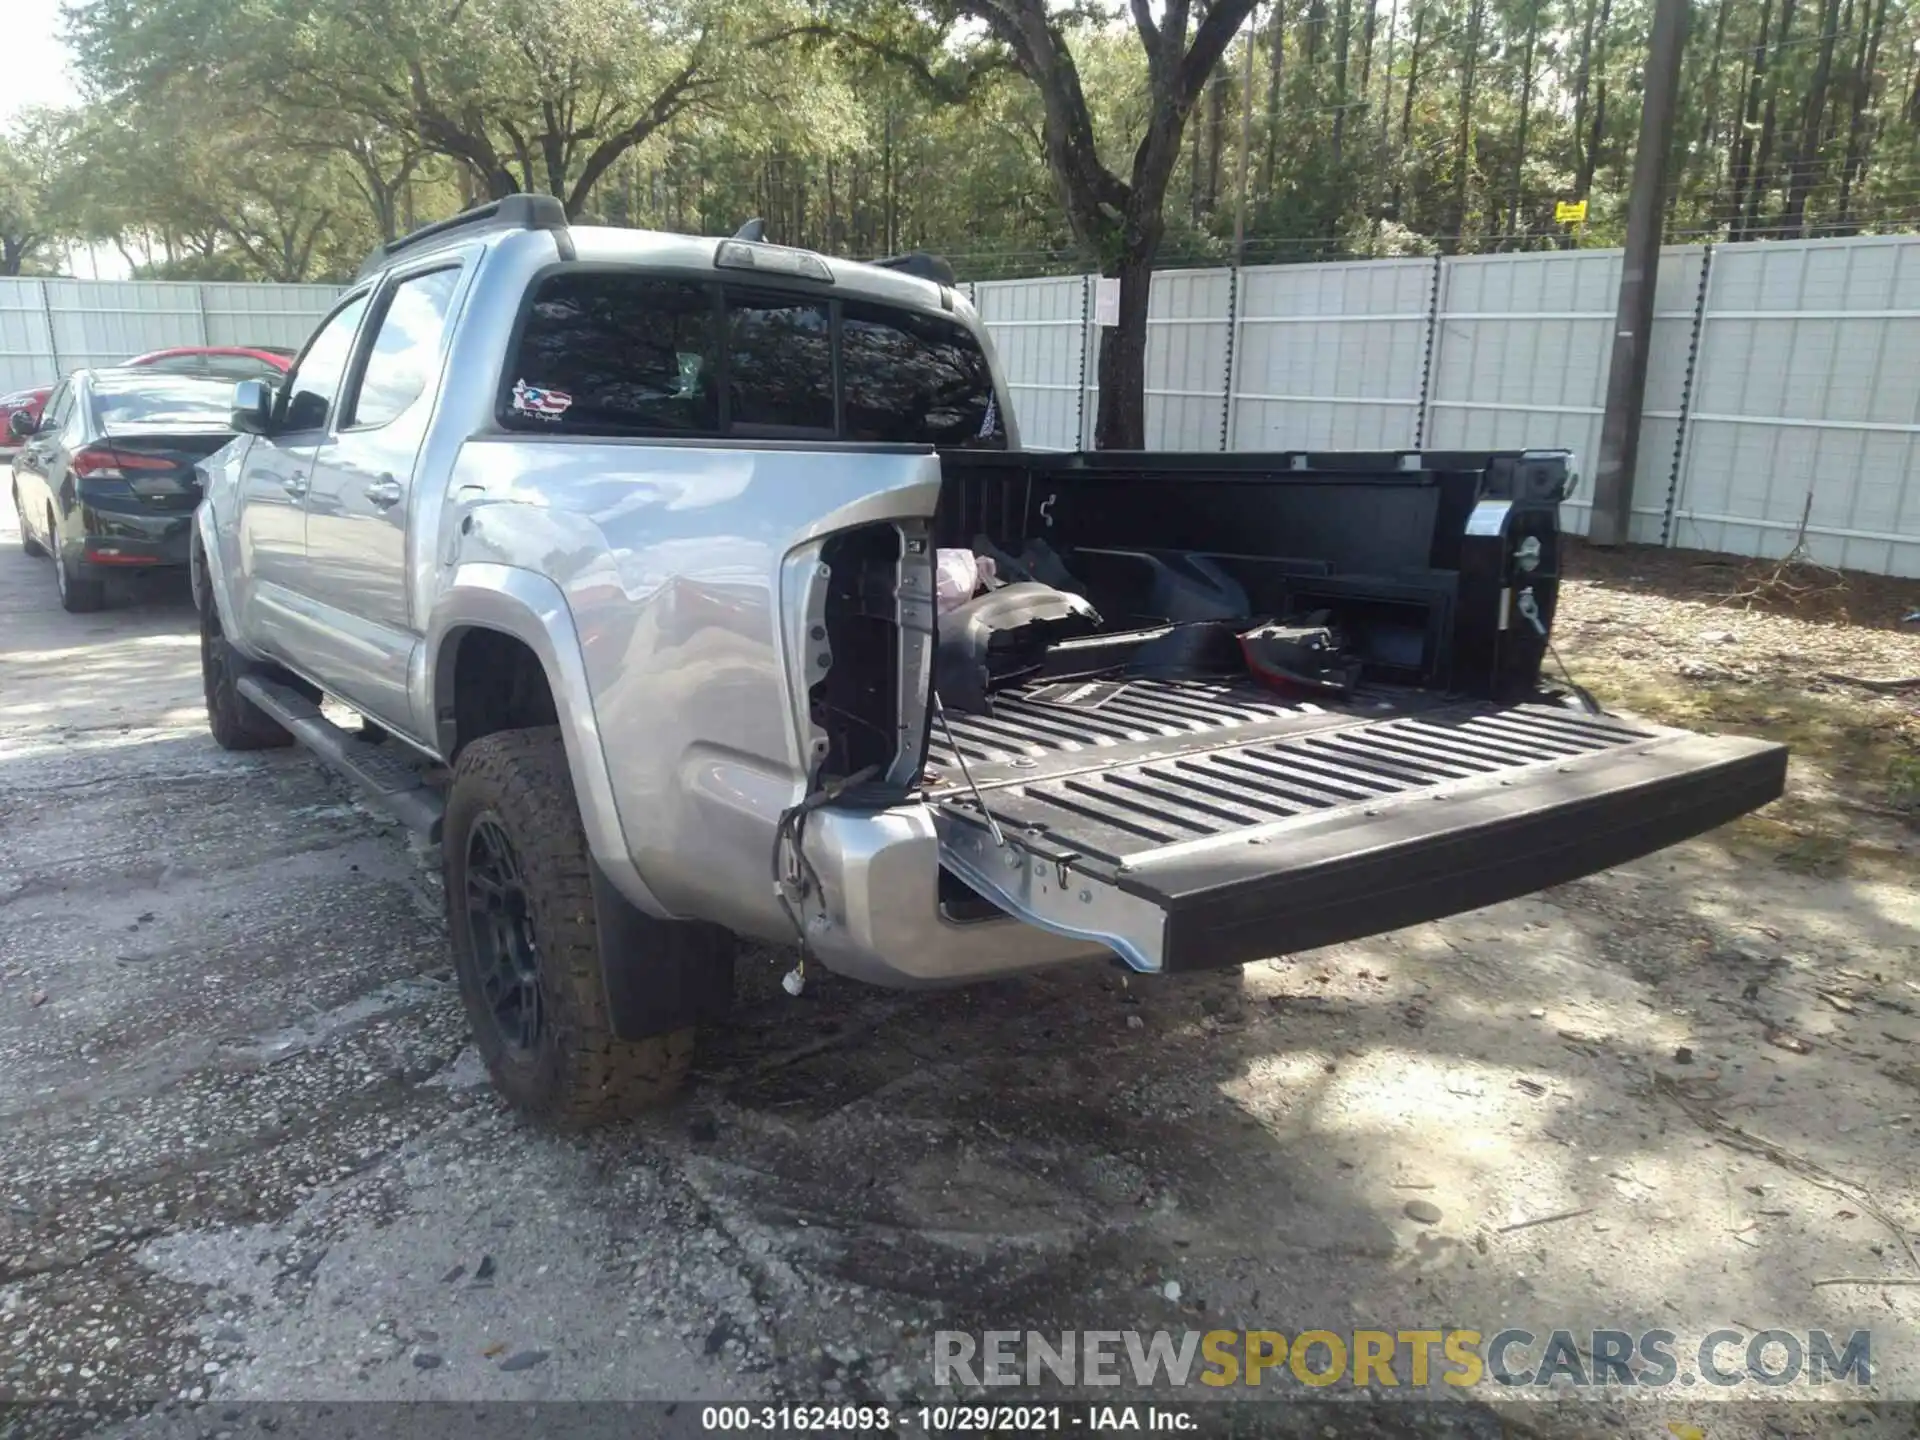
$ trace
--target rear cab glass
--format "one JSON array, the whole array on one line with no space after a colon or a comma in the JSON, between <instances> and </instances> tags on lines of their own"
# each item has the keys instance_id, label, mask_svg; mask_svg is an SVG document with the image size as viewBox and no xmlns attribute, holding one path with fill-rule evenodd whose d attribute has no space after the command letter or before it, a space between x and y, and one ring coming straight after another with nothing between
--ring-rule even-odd
<instances>
[{"instance_id":1,"label":"rear cab glass","mask_svg":"<svg viewBox=\"0 0 1920 1440\"><path fill-rule=\"evenodd\" d=\"M95 430L110 435L136 430L219 429L228 426L232 394L231 386L210 377L182 375L157 370L149 377L139 373L96 377L91 398Z\"/></svg>"},{"instance_id":2,"label":"rear cab glass","mask_svg":"<svg viewBox=\"0 0 1920 1440\"><path fill-rule=\"evenodd\" d=\"M538 280L518 330L504 375L497 416L508 429L579 435L822 439L1004 450L1008 441L986 358L973 334L950 318L819 292L769 289L742 282L667 278L630 272L563 269Z\"/></svg>"}]
</instances>

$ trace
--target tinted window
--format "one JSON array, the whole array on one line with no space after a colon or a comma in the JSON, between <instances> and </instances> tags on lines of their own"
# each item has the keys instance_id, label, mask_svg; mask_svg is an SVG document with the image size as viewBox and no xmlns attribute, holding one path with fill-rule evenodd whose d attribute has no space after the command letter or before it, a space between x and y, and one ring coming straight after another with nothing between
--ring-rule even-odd
<instances>
[{"instance_id":1,"label":"tinted window","mask_svg":"<svg viewBox=\"0 0 1920 1440\"><path fill-rule=\"evenodd\" d=\"M834 424L832 341L829 309L825 302L729 295L726 308L729 417L733 426L793 428L833 431Z\"/></svg>"},{"instance_id":2,"label":"tinted window","mask_svg":"<svg viewBox=\"0 0 1920 1440\"><path fill-rule=\"evenodd\" d=\"M931 443L952 448L1005 448L1005 431L993 393L989 368L978 344L961 326L938 318L848 302L843 311L843 357L846 439L876 442Z\"/></svg>"},{"instance_id":3,"label":"tinted window","mask_svg":"<svg viewBox=\"0 0 1920 1440\"><path fill-rule=\"evenodd\" d=\"M407 278L393 291L367 360L349 423L358 426L380 426L398 418L422 396L438 370L441 344L459 270L447 269Z\"/></svg>"},{"instance_id":4,"label":"tinted window","mask_svg":"<svg viewBox=\"0 0 1920 1440\"><path fill-rule=\"evenodd\" d=\"M366 305L365 295L355 297L328 319L311 342L288 381L281 428L288 431L305 431L325 428L351 351L355 330Z\"/></svg>"},{"instance_id":5,"label":"tinted window","mask_svg":"<svg viewBox=\"0 0 1920 1440\"><path fill-rule=\"evenodd\" d=\"M97 377L91 405L98 429L110 435L145 428L216 428L227 424L232 398L231 387L223 382L203 377L169 375L163 372L136 379L131 377L141 372L124 372L120 375Z\"/></svg>"},{"instance_id":6,"label":"tinted window","mask_svg":"<svg viewBox=\"0 0 1920 1440\"><path fill-rule=\"evenodd\" d=\"M712 341L713 297L708 289L696 285L607 274L561 274L544 281L527 318L515 364L508 369L503 411L508 423L527 428L558 427L589 432L716 432L719 422L716 356Z\"/></svg>"},{"instance_id":7,"label":"tinted window","mask_svg":"<svg viewBox=\"0 0 1920 1440\"><path fill-rule=\"evenodd\" d=\"M563 271L543 280L526 315L517 352L506 370L499 414L509 427L609 434L837 435L852 440L1003 448L1006 442L984 353L964 327L948 319L867 303L753 290L728 284L669 281L630 274ZM842 393L836 413L836 356Z\"/></svg>"},{"instance_id":8,"label":"tinted window","mask_svg":"<svg viewBox=\"0 0 1920 1440\"><path fill-rule=\"evenodd\" d=\"M49 434L59 433L72 412L72 387L70 381L62 381L44 404L36 433Z\"/></svg>"}]
</instances>

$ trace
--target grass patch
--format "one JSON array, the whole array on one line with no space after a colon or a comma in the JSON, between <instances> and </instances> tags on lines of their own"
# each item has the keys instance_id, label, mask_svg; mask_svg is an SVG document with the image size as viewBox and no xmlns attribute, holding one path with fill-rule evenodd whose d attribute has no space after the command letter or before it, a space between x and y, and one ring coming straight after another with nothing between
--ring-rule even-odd
<instances>
[{"instance_id":1,"label":"grass patch","mask_svg":"<svg viewBox=\"0 0 1920 1440\"><path fill-rule=\"evenodd\" d=\"M1888 835L1888 821L1902 829L1920 818L1920 720L1837 689L1823 692L1758 683L1698 682L1595 656L1568 657L1575 674L1603 703L1662 723L1690 729L1753 736L1787 744L1793 753L1796 772L1783 799L1717 832L1731 846L1800 874L1826 877L1848 872L1910 869L1913 857L1896 849L1897 837Z\"/></svg>"}]
</instances>

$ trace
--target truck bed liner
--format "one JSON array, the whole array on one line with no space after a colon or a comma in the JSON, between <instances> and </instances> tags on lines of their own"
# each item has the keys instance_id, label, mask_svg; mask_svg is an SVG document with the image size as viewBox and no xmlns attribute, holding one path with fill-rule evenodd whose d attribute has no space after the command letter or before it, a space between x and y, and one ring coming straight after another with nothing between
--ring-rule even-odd
<instances>
[{"instance_id":1,"label":"truck bed liner","mask_svg":"<svg viewBox=\"0 0 1920 1440\"><path fill-rule=\"evenodd\" d=\"M1351 702L1328 699L1290 699L1245 680L1129 680L1118 694L1095 709L1073 709L1028 698L1041 685L1027 684L996 693L992 716L948 712L944 725L934 726L927 756L936 791L965 785L956 756L963 758L974 781L1026 779L1092 762L1106 765L1138 746L1151 753L1285 734L1435 709L1445 702L1419 689L1362 685Z\"/></svg>"}]
</instances>

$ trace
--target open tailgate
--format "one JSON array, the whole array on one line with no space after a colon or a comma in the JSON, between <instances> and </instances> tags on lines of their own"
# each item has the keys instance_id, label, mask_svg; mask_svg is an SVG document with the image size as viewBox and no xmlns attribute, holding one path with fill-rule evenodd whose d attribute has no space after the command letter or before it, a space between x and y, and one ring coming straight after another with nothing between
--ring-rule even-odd
<instances>
[{"instance_id":1,"label":"open tailgate","mask_svg":"<svg viewBox=\"0 0 1920 1440\"><path fill-rule=\"evenodd\" d=\"M1139 971L1171 971L1234 964L1370 935L1492 904L1625 862L1717 826L1779 797L1785 784L1786 747L1753 739L1707 736L1549 705L1463 702L1383 719L1314 709L1255 724L1179 724L1182 696L1171 686L1152 697L1156 733L1072 734L1076 719L1047 714L1043 743L1026 752L1003 739L1019 722L956 717L957 735L935 746L942 863L1002 909L1034 925L1106 944ZM1005 841L995 841L982 800Z\"/></svg>"}]
</instances>

